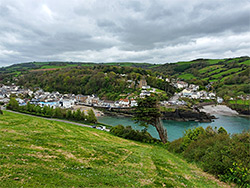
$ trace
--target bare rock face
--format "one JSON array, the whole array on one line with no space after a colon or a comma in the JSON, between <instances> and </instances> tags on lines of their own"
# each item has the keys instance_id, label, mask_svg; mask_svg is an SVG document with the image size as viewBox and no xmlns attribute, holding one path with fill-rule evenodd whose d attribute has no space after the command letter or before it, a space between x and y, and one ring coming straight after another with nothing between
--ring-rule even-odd
<instances>
[{"instance_id":1,"label":"bare rock face","mask_svg":"<svg viewBox=\"0 0 250 188\"><path fill-rule=\"evenodd\" d=\"M215 119L215 117L204 112L200 112L199 110L191 110L177 109L173 112L162 112L162 119L166 120L183 121L188 121L207 122L212 122L213 119ZM132 111L128 109L127 110L123 110L115 109L117 110L108 111L104 111L105 115L111 116L126 117L133 117L133 115Z\"/></svg>"},{"instance_id":2,"label":"bare rock face","mask_svg":"<svg viewBox=\"0 0 250 188\"><path fill-rule=\"evenodd\" d=\"M202 112L191 110L176 109L175 112L163 112L163 119L167 120L184 121L190 121L207 122L212 122L212 119L215 119L215 117L205 113L206 112Z\"/></svg>"}]
</instances>

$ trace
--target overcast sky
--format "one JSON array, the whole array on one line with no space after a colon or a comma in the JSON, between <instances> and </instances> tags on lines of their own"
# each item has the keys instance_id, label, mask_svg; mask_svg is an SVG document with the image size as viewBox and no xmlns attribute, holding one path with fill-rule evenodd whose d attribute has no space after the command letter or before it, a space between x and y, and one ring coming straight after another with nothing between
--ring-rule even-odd
<instances>
[{"instance_id":1,"label":"overcast sky","mask_svg":"<svg viewBox=\"0 0 250 188\"><path fill-rule=\"evenodd\" d=\"M184 60L192 60L198 58L220 58L250 55L250 0L244 0L131 0L35 0L0 0L0 67L16 63L35 61L51 61L60 60L64 61L103 62L123 61L159 63L174 62Z\"/></svg>"}]
</instances>

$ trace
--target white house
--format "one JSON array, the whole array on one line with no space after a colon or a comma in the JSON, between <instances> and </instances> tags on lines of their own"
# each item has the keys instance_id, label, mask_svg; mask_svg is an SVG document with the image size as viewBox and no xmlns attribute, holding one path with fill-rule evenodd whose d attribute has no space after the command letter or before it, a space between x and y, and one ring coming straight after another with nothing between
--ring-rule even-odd
<instances>
[{"instance_id":1,"label":"white house","mask_svg":"<svg viewBox=\"0 0 250 188\"><path fill-rule=\"evenodd\" d=\"M191 97L192 93L192 91L188 89L185 89L181 92L183 97Z\"/></svg>"},{"instance_id":2,"label":"white house","mask_svg":"<svg viewBox=\"0 0 250 188\"><path fill-rule=\"evenodd\" d=\"M148 85L144 86L142 86L142 89L150 89L150 86Z\"/></svg>"},{"instance_id":3,"label":"white house","mask_svg":"<svg viewBox=\"0 0 250 188\"><path fill-rule=\"evenodd\" d=\"M192 100L193 99L197 99L200 98L200 92L193 92L191 95Z\"/></svg>"},{"instance_id":4,"label":"white house","mask_svg":"<svg viewBox=\"0 0 250 188\"><path fill-rule=\"evenodd\" d=\"M66 108L70 108L75 104L75 100L69 99L61 99L59 103L61 104L61 107Z\"/></svg>"},{"instance_id":5,"label":"white house","mask_svg":"<svg viewBox=\"0 0 250 188\"><path fill-rule=\"evenodd\" d=\"M188 83L181 81L177 81L176 85L175 85L178 89L187 88L188 87Z\"/></svg>"},{"instance_id":6,"label":"white house","mask_svg":"<svg viewBox=\"0 0 250 188\"><path fill-rule=\"evenodd\" d=\"M192 84L190 84L189 87L191 89L194 91L197 91L199 88L199 86Z\"/></svg>"},{"instance_id":7,"label":"white house","mask_svg":"<svg viewBox=\"0 0 250 188\"><path fill-rule=\"evenodd\" d=\"M129 105L129 99L120 99L119 103L121 107L122 106L128 107Z\"/></svg>"},{"instance_id":8,"label":"white house","mask_svg":"<svg viewBox=\"0 0 250 188\"><path fill-rule=\"evenodd\" d=\"M146 96L150 96L150 92L143 90L140 94L140 98L144 98Z\"/></svg>"},{"instance_id":9,"label":"white house","mask_svg":"<svg viewBox=\"0 0 250 188\"><path fill-rule=\"evenodd\" d=\"M131 99L130 104L131 107L137 106L138 105L136 101L137 100Z\"/></svg>"},{"instance_id":10,"label":"white house","mask_svg":"<svg viewBox=\"0 0 250 188\"><path fill-rule=\"evenodd\" d=\"M211 92L212 93L210 93L207 95L211 98L209 99L215 99L216 95L216 94Z\"/></svg>"}]
</instances>

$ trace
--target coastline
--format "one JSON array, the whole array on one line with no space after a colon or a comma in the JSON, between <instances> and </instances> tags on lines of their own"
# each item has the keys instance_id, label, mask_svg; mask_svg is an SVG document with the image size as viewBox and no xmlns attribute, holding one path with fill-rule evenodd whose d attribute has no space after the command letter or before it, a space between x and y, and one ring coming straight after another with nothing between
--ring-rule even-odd
<instances>
[{"instance_id":1,"label":"coastline","mask_svg":"<svg viewBox=\"0 0 250 188\"><path fill-rule=\"evenodd\" d=\"M175 111L171 112L162 112L162 120L170 120L188 122L188 121L201 122L212 122L214 118L215 119L217 118L212 115L208 114L204 112L200 112L198 111L192 110L176 109ZM114 110L110 111L107 110L103 111L103 112L105 116L124 117L133 117L133 113L132 112L127 110L125 111Z\"/></svg>"},{"instance_id":2,"label":"coastline","mask_svg":"<svg viewBox=\"0 0 250 188\"><path fill-rule=\"evenodd\" d=\"M206 105L208 106L204 106L200 108L200 111L203 112L207 113L211 115L218 115L233 116L240 116L240 115L237 111L233 110L227 106L225 105Z\"/></svg>"}]
</instances>

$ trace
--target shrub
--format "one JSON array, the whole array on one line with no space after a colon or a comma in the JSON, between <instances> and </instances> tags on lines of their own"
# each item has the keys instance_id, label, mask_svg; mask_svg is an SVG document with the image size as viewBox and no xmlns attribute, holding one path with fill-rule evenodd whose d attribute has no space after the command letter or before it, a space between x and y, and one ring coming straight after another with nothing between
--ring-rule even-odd
<instances>
[{"instance_id":1,"label":"shrub","mask_svg":"<svg viewBox=\"0 0 250 188\"><path fill-rule=\"evenodd\" d=\"M10 98L10 100L8 104L7 105L7 109L14 110L14 111L18 111L19 109L19 105L15 98Z\"/></svg>"},{"instance_id":2,"label":"shrub","mask_svg":"<svg viewBox=\"0 0 250 188\"><path fill-rule=\"evenodd\" d=\"M246 168L243 167L242 164L233 163L232 168L229 168L229 169L225 175L221 175L219 176L222 181L229 182L233 182L239 185L240 187L245 188L249 188L250 186L250 169Z\"/></svg>"},{"instance_id":3,"label":"shrub","mask_svg":"<svg viewBox=\"0 0 250 188\"><path fill-rule=\"evenodd\" d=\"M198 127L194 129L189 129L185 131L183 139L182 146L183 150L189 146L189 145L192 141L196 141L200 135L205 134L205 130L201 127Z\"/></svg>"},{"instance_id":4,"label":"shrub","mask_svg":"<svg viewBox=\"0 0 250 188\"><path fill-rule=\"evenodd\" d=\"M250 176L249 172L250 166L250 132L246 131L240 134L229 135L224 128L214 129L210 126L205 129L200 128L190 129L186 131L184 137L178 139L170 143L168 149L173 152L180 153L189 161L198 162L204 171L211 173L219 177L225 181L231 181L237 184L242 187L249 187Z\"/></svg>"},{"instance_id":5,"label":"shrub","mask_svg":"<svg viewBox=\"0 0 250 188\"><path fill-rule=\"evenodd\" d=\"M183 140L183 138L179 138L179 139L173 141L169 144L168 149L170 151L177 153L182 153L184 150L182 146Z\"/></svg>"},{"instance_id":6,"label":"shrub","mask_svg":"<svg viewBox=\"0 0 250 188\"><path fill-rule=\"evenodd\" d=\"M145 130L140 131L132 129L132 127L131 126L127 126L125 127L122 125L118 125L113 127L110 129L110 132L114 135L127 139L135 140L137 141L151 143L159 142L159 140L154 138Z\"/></svg>"}]
</instances>

